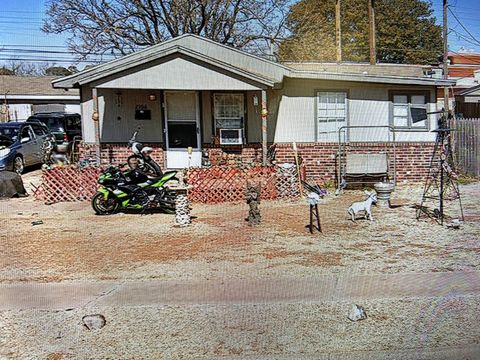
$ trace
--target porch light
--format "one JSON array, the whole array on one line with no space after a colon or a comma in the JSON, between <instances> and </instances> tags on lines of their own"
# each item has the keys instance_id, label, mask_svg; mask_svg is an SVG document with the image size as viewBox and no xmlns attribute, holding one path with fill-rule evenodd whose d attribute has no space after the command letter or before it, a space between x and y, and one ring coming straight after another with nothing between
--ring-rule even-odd
<instances>
[{"instance_id":1,"label":"porch light","mask_svg":"<svg viewBox=\"0 0 480 360\"><path fill-rule=\"evenodd\" d=\"M149 98L150 101L155 101L156 99L156 94L149 94L148 98Z\"/></svg>"},{"instance_id":2,"label":"porch light","mask_svg":"<svg viewBox=\"0 0 480 360\"><path fill-rule=\"evenodd\" d=\"M259 100L257 95L254 95L253 98L253 104L254 106L258 106L259 104L258 100Z\"/></svg>"}]
</instances>

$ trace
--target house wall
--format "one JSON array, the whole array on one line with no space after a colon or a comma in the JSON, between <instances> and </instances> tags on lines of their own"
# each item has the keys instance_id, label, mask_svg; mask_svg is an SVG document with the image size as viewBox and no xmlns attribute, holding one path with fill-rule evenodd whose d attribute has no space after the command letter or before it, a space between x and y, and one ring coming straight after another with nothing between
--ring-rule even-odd
<instances>
[{"instance_id":1,"label":"house wall","mask_svg":"<svg viewBox=\"0 0 480 360\"><path fill-rule=\"evenodd\" d=\"M138 139L144 142L162 143L164 122L161 107L162 97L161 90L136 90L98 89L101 136L101 142L112 143L127 142L135 130L139 130ZM254 106L254 96L256 95L260 102L261 96L260 90L241 92L245 95L246 107L248 141L252 143L261 142L261 105ZM202 142L209 145L212 141L213 121L213 111L212 98L215 91L200 91L200 99ZM82 102L81 109L85 143L95 143L94 124L92 119L93 105L90 87L82 87ZM135 109L136 105L144 105L151 110L152 120L135 120ZM147 100L150 94L156 94L156 101ZM121 98L116 94L121 92ZM270 139L273 140L273 132Z\"/></svg>"},{"instance_id":2,"label":"house wall","mask_svg":"<svg viewBox=\"0 0 480 360\"><path fill-rule=\"evenodd\" d=\"M274 142L280 143L303 142L338 142L338 133L326 134L317 134L316 108L316 91L321 90L337 90L346 91L348 99L347 108L347 125L363 126L368 125L389 125L391 116L391 105L389 92L397 90L420 91L427 91L430 95L430 102L429 107L430 111L435 111L435 93L433 87L407 86L390 86L383 84L345 82L336 82L321 80L295 79L285 79L282 89L269 92L270 97L269 108L271 115L269 119L270 128L275 128L274 137ZM435 141L435 134L428 131L436 127L435 115L429 115L429 129L422 131L396 131L396 141L403 142L419 141ZM389 131L385 129L350 129L349 137L351 141L389 141Z\"/></svg>"},{"instance_id":3,"label":"house wall","mask_svg":"<svg viewBox=\"0 0 480 360\"><path fill-rule=\"evenodd\" d=\"M161 94L159 90L134 90L98 89L97 95L99 104L100 124L101 142L111 143L122 142L127 142L135 130L139 130L138 139L144 142L160 143L163 142L163 121L161 107ZM85 143L95 143L94 128L94 123L92 119L93 107L93 103L90 87L82 87L82 122ZM135 120L135 110L137 106L145 107L151 111L151 120ZM155 94L156 100L151 102L147 97L151 94Z\"/></svg>"}]
</instances>

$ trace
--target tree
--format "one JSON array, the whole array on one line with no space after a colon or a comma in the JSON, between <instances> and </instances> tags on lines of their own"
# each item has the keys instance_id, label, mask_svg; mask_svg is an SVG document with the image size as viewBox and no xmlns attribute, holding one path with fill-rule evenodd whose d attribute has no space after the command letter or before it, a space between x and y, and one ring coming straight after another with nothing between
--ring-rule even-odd
<instances>
[{"instance_id":1,"label":"tree","mask_svg":"<svg viewBox=\"0 0 480 360\"><path fill-rule=\"evenodd\" d=\"M0 75L15 75L14 71L5 67L4 65L1 69L0 67Z\"/></svg>"},{"instance_id":2,"label":"tree","mask_svg":"<svg viewBox=\"0 0 480 360\"><path fill-rule=\"evenodd\" d=\"M45 75L50 76L67 76L72 74L72 71L64 67L60 66L54 66L47 68L45 71Z\"/></svg>"},{"instance_id":3,"label":"tree","mask_svg":"<svg viewBox=\"0 0 480 360\"><path fill-rule=\"evenodd\" d=\"M441 27L436 25L431 3L423 0L376 0L375 4L377 61L391 63L415 63L422 64L437 61L439 55L442 51ZM279 57L285 61L305 61L309 60L324 61L335 61L335 0L303 0L293 5L287 19L287 25L291 33L290 37L279 47ZM342 48L343 61L367 61L369 56L368 19L368 1L342 0L341 4Z\"/></svg>"},{"instance_id":4,"label":"tree","mask_svg":"<svg viewBox=\"0 0 480 360\"><path fill-rule=\"evenodd\" d=\"M47 63L35 63L15 60L11 60L9 64L9 68L13 71L14 75L19 76L44 76L46 70L50 65Z\"/></svg>"},{"instance_id":5,"label":"tree","mask_svg":"<svg viewBox=\"0 0 480 360\"><path fill-rule=\"evenodd\" d=\"M198 34L225 44L258 52L267 52L272 42L278 42L283 36L288 0L110 0L48 0L47 5L47 16L42 29L48 33L69 33L68 44L70 49L84 58L93 54L119 54L123 55L186 33Z\"/></svg>"}]
</instances>

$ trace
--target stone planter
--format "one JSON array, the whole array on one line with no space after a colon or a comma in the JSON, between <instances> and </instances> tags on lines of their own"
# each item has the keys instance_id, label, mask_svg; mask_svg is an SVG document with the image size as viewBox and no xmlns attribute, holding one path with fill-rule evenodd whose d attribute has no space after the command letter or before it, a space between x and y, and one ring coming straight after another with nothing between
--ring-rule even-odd
<instances>
[{"instance_id":1,"label":"stone planter","mask_svg":"<svg viewBox=\"0 0 480 360\"><path fill-rule=\"evenodd\" d=\"M390 200L391 194L394 190L394 184L390 183L386 183L381 182L374 184L374 189L376 190L377 194L377 205L383 207L390 207Z\"/></svg>"}]
</instances>

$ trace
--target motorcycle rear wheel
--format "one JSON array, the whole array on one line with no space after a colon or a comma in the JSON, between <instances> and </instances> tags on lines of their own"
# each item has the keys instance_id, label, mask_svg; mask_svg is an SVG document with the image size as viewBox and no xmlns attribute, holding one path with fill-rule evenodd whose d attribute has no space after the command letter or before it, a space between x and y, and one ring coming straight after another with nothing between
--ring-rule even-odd
<instances>
[{"instance_id":1,"label":"motorcycle rear wheel","mask_svg":"<svg viewBox=\"0 0 480 360\"><path fill-rule=\"evenodd\" d=\"M111 198L105 199L105 197L103 193L98 192L92 199L91 203L94 210L98 215L110 215L115 213L119 208L119 204L117 200L113 198Z\"/></svg>"}]
</instances>

